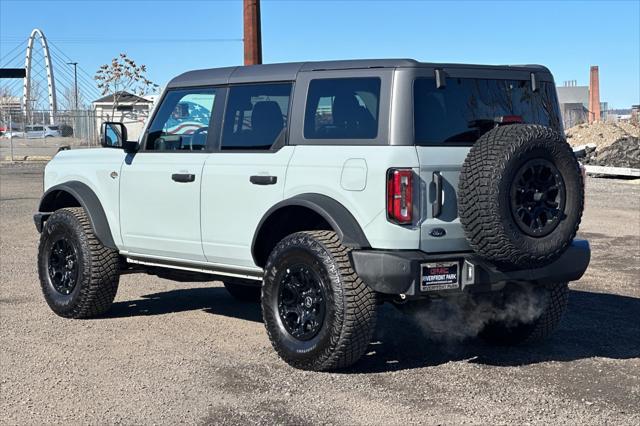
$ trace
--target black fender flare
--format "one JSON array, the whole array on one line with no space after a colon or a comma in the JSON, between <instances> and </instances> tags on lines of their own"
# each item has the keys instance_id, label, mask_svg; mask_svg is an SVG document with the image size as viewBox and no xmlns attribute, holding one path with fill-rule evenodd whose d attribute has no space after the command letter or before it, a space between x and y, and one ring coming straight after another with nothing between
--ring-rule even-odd
<instances>
[{"instance_id":1,"label":"black fender flare","mask_svg":"<svg viewBox=\"0 0 640 426\"><path fill-rule=\"evenodd\" d=\"M56 201L57 197L62 193L67 193L73 197L87 213L94 232L99 241L106 247L117 249L112 234L105 212L98 197L92 189L84 183L77 181L69 181L49 188L43 195L40 201L38 212L34 217L36 221L36 226L41 232L43 223L49 215L55 211ZM40 220L40 226L37 225Z\"/></svg>"},{"instance_id":2,"label":"black fender flare","mask_svg":"<svg viewBox=\"0 0 640 426\"><path fill-rule=\"evenodd\" d=\"M251 252L255 262L256 258L255 249L258 237L260 234L263 226L267 219L279 210L285 207L294 206L306 207L321 216L331 227L340 239L343 245L352 248L370 248L370 244L358 222L345 206L332 198L323 194L311 193L304 193L284 200L271 207L263 216L258 224L254 234L251 246Z\"/></svg>"}]
</instances>

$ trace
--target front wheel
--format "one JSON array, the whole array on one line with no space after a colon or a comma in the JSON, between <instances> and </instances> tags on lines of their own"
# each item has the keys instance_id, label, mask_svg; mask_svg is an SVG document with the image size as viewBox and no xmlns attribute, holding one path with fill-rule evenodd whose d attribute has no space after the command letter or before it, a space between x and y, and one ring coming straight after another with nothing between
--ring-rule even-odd
<instances>
[{"instance_id":1,"label":"front wheel","mask_svg":"<svg viewBox=\"0 0 640 426\"><path fill-rule=\"evenodd\" d=\"M95 235L89 219L82 207L57 209L46 222L41 235L38 256L38 268L41 285L44 296L51 309L60 316L70 318L87 318L105 313L110 307L118 289L120 259L117 251L102 245Z\"/></svg>"},{"instance_id":2,"label":"front wheel","mask_svg":"<svg viewBox=\"0 0 640 426\"><path fill-rule=\"evenodd\" d=\"M295 368L318 371L329 370L347 367L356 362L366 350L374 330L376 317L376 293L365 285L352 268L349 255L350 249L342 245L337 235L330 231L306 231L289 235L278 244L270 255L266 265L262 296L263 319L272 345L282 359Z\"/></svg>"},{"instance_id":3,"label":"front wheel","mask_svg":"<svg viewBox=\"0 0 640 426\"><path fill-rule=\"evenodd\" d=\"M494 300L493 306L495 319L489 322L480 333L480 337L490 343L501 345L513 345L533 343L543 340L552 334L557 328L567 307L568 301L568 283L554 283L543 286L524 285L508 287L498 300Z\"/></svg>"}]
</instances>

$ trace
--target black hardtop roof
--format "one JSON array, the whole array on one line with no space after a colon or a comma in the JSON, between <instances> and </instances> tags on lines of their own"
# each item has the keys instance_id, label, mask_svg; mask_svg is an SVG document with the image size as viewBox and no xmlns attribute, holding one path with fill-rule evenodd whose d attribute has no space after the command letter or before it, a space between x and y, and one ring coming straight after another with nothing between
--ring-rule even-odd
<instances>
[{"instance_id":1,"label":"black hardtop roof","mask_svg":"<svg viewBox=\"0 0 640 426\"><path fill-rule=\"evenodd\" d=\"M172 88L190 86L213 85L222 85L232 83L244 83L266 81L294 81L299 72L305 72L327 70L340 70L378 68L419 68L452 69L456 68L475 69L487 71L494 70L511 70L550 73L546 67L539 65L486 65L420 62L412 59L365 59L361 60L348 60L282 63L205 69L186 72L176 77L169 82L167 87Z\"/></svg>"}]
</instances>

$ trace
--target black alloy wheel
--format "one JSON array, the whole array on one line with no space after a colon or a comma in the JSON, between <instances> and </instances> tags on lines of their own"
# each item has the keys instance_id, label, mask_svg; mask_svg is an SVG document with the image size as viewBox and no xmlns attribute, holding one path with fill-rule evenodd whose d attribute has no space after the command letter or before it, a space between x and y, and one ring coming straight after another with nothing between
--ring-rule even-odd
<instances>
[{"instance_id":1,"label":"black alloy wheel","mask_svg":"<svg viewBox=\"0 0 640 426\"><path fill-rule=\"evenodd\" d=\"M94 317L105 313L112 304L118 288L121 260L117 250L103 246L95 235L88 215L82 207L73 207L56 210L45 222L40 238L38 253L38 272L42 291L47 304L57 315L67 318L83 318Z\"/></svg>"},{"instance_id":2,"label":"black alloy wheel","mask_svg":"<svg viewBox=\"0 0 640 426\"><path fill-rule=\"evenodd\" d=\"M511 209L514 220L523 233L533 237L542 237L550 234L564 217L564 210L566 199L565 185L559 170L551 161L539 158L530 160L523 164L517 172L511 188Z\"/></svg>"},{"instance_id":3,"label":"black alloy wheel","mask_svg":"<svg viewBox=\"0 0 640 426\"><path fill-rule=\"evenodd\" d=\"M76 285L78 276L78 261L76 249L68 239L63 237L57 240L51 247L47 264L47 269L51 283L56 291L63 295L68 295L72 292Z\"/></svg>"},{"instance_id":4,"label":"black alloy wheel","mask_svg":"<svg viewBox=\"0 0 640 426\"><path fill-rule=\"evenodd\" d=\"M354 271L350 257L350 248L343 246L336 232L323 230L299 232L289 235L279 242L272 251L267 261L262 288L261 304L264 323L271 343L282 359L293 367L313 371L325 371L348 367L357 361L366 351L375 327L376 315L376 293L363 282Z\"/></svg>"},{"instance_id":5,"label":"black alloy wheel","mask_svg":"<svg viewBox=\"0 0 640 426\"><path fill-rule=\"evenodd\" d=\"M556 261L569 247L576 235L581 219L584 206L584 182L576 156L561 132L550 127L530 124L514 124L495 128L485 134L474 143L467 156L460 173L457 197L460 221L472 251L502 269L540 268Z\"/></svg>"},{"instance_id":6,"label":"black alloy wheel","mask_svg":"<svg viewBox=\"0 0 640 426\"><path fill-rule=\"evenodd\" d=\"M317 272L307 265L303 264L298 264L286 269L281 279L278 297L278 313L285 328L294 338L304 341L310 340L318 334L323 325L326 311L325 285Z\"/></svg>"}]
</instances>

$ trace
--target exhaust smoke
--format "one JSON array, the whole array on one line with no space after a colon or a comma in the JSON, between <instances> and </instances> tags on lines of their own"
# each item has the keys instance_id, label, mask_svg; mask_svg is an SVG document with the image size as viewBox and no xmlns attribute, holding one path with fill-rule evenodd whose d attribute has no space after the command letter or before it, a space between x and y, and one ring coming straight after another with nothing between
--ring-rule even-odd
<instances>
[{"instance_id":1,"label":"exhaust smoke","mask_svg":"<svg viewBox=\"0 0 640 426\"><path fill-rule=\"evenodd\" d=\"M524 323L531 323L541 315L548 302L548 292L541 288L525 287L518 286L512 291L508 291L499 297L475 297L468 295L453 299L442 299L431 301L424 301L409 303L402 308L429 339L455 343L477 336L490 322L499 322L509 327Z\"/></svg>"}]
</instances>

